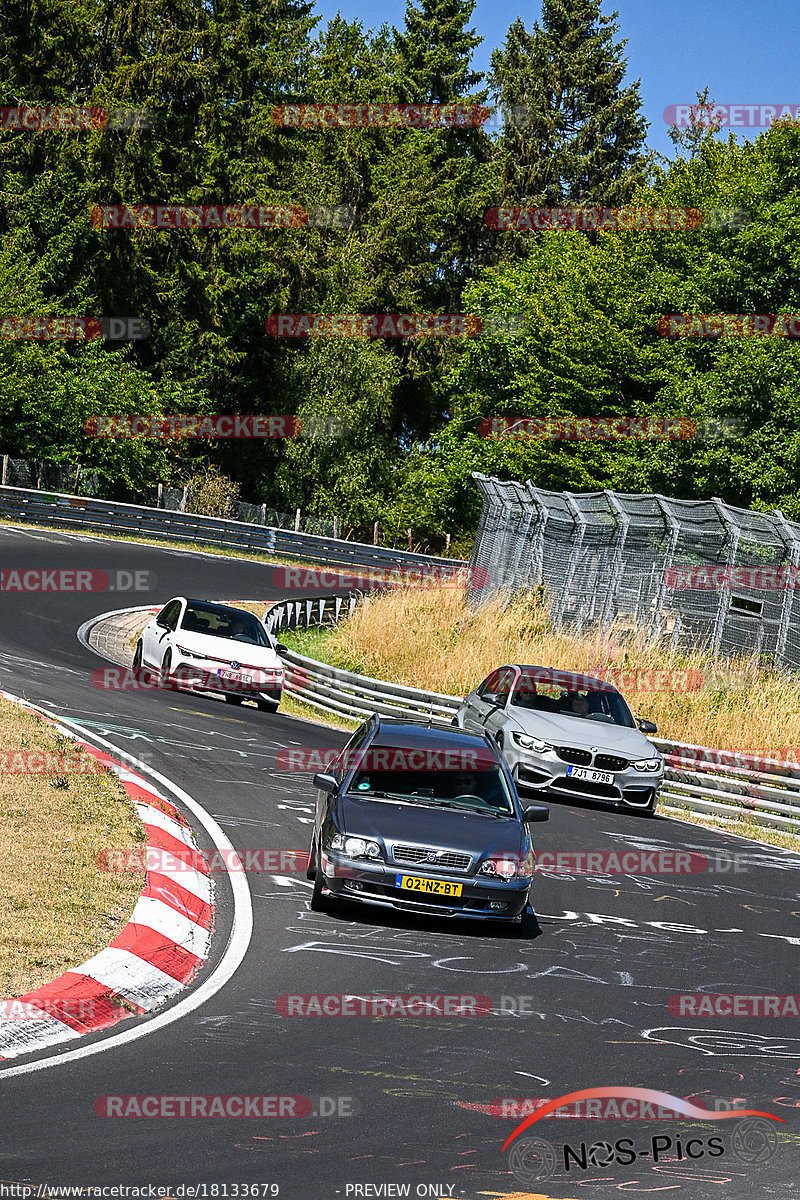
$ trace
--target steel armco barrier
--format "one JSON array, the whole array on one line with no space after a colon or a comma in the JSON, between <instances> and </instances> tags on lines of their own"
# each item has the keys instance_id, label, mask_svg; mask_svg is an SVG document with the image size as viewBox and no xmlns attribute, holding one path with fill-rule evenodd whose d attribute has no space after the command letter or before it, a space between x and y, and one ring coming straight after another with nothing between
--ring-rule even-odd
<instances>
[{"instance_id":1,"label":"steel armco barrier","mask_svg":"<svg viewBox=\"0 0 800 1200\"><path fill-rule=\"evenodd\" d=\"M665 779L659 806L663 811L676 813L685 809L731 821L744 814L756 823L791 833L800 833L800 766L764 759L762 770L736 764L736 753L671 741L663 738L651 738L665 757ZM449 725L462 698L398 685L331 666L289 650L282 656L288 664L302 669L302 683L285 689L287 693L325 712L354 719L363 719L374 713L413 719L426 718ZM277 603L265 614L264 623L270 631L334 624L353 612L360 599L369 604L369 596L353 595L312 600L285 600Z\"/></svg>"},{"instance_id":2,"label":"steel armco barrier","mask_svg":"<svg viewBox=\"0 0 800 1200\"><path fill-rule=\"evenodd\" d=\"M0 516L7 519L53 526L78 526L96 532L143 535L168 541L191 541L223 548L254 550L294 560L348 567L358 571L368 568L396 569L404 566L455 569L468 567L465 561L420 554L402 550L296 532L280 528L99 499L11 487L0 487Z\"/></svg>"},{"instance_id":3,"label":"steel armco barrier","mask_svg":"<svg viewBox=\"0 0 800 1200\"><path fill-rule=\"evenodd\" d=\"M422 718L449 725L462 698L396 684L337 668L288 650L281 657L290 665L298 668L297 677L304 682L294 686L285 686L286 692L326 712L358 720L365 718L376 712L382 715L417 719ZM264 615L264 625L274 634L281 628L307 628L314 625L331 625L352 614L358 602L369 603L369 595L352 594L348 597L328 597L315 600L284 600L275 605Z\"/></svg>"}]
</instances>

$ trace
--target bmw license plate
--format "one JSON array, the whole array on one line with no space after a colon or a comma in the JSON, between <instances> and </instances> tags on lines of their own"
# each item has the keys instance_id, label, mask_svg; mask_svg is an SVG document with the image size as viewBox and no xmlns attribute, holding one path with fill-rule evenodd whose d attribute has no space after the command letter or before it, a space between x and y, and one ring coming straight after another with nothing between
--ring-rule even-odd
<instances>
[{"instance_id":1,"label":"bmw license plate","mask_svg":"<svg viewBox=\"0 0 800 1200\"><path fill-rule=\"evenodd\" d=\"M396 887L402 890L407 890L422 893L449 896L462 896L462 884L399 874L396 877Z\"/></svg>"},{"instance_id":2,"label":"bmw license plate","mask_svg":"<svg viewBox=\"0 0 800 1200\"><path fill-rule=\"evenodd\" d=\"M567 767L567 775L578 779L607 784L613 784L613 777L612 773L571 766Z\"/></svg>"},{"instance_id":3,"label":"bmw license plate","mask_svg":"<svg viewBox=\"0 0 800 1200\"><path fill-rule=\"evenodd\" d=\"M252 676L244 675L238 672L218 670L218 675L224 680L248 684L252 683Z\"/></svg>"}]
</instances>

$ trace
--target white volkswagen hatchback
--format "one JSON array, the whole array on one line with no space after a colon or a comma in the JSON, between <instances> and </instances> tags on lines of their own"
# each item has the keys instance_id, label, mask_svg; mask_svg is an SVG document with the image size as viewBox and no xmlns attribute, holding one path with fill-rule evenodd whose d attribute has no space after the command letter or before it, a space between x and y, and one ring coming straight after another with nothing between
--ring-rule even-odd
<instances>
[{"instance_id":1,"label":"white volkswagen hatchback","mask_svg":"<svg viewBox=\"0 0 800 1200\"><path fill-rule=\"evenodd\" d=\"M239 705L246 699L255 700L261 710L274 711L279 707L284 679L284 668L277 651L285 648L275 641L254 615L231 606L178 597L171 600L144 626L135 650L133 668L159 671L162 686L223 693L226 702Z\"/></svg>"}]
</instances>

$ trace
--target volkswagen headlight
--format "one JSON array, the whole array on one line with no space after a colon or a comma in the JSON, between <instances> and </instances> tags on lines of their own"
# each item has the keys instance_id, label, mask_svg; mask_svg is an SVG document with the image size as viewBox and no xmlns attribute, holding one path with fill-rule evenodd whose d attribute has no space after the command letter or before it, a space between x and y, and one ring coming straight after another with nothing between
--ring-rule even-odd
<instances>
[{"instance_id":1,"label":"volkswagen headlight","mask_svg":"<svg viewBox=\"0 0 800 1200\"><path fill-rule=\"evenodd\" d=\"M205 659L209 656L188 649L185 647L176 644L176 649L185 657L192 659Z\"/></svg>"},{"instance_id":2,"label":"volkswagen headlight","mask_svg":"<svg viewBox=\"0 0 800 1200\"><path fill-rule=\"evenodd\" d=\"M659 757L634 761L632 765L637 770L641 772L656 772L662 767L662 761Z\"/></svg>"},{"instance_id":3,"label":"volkswagen headlight","mask_svg":"<svg viewBox=\"0 0 800 1200\"><path fill-rule=\"evenodd\" d=\"M540 753L550 750L553 747L547 742L534 736L512 732L512 739L518 745L526 749L530 749Z\"/></svg>"},{"instance_id":4,"label":"volkswagen headlight","mask_svg":"<svg viewBox=\"0 0 800 1200\"><path fill-rule=\"evenodd\" d=\"M352 836L347 836L336 833L331 840L329 848L341 851L349 857L356 858L369 858L374 859L379 858L381 853L379 844L374 841Z\"/></svg>"}]
</instances>

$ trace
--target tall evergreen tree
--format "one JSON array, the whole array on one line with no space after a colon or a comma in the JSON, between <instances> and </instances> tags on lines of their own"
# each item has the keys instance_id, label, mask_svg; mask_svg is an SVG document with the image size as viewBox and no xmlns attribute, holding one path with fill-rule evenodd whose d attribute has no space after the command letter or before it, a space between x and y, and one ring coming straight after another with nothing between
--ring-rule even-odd
<instances>
[{"instance_id":1,"label":"tall evergreen tree","mask_svg":"<svg viewBox=\"0 0 800 1200\"><path fill-rule=\"evenodd\" d=\"M510 26L504 46L492 53L490 83L499 104L516 115L505 127L498 147L502 163L504 200L518 204L548 205L593 202L608 204L624 203L646 177L650 156L642 152L648 125L641 113L640 79L623 88L626 61L622 56L626 41L615 42L617 12L606 18L601 12L600 0L543 0L541 26L536 21L530 34L519 18Z\"/></svg>"},{"instance_id":2,"label":"tall evergreen tree","mask_svg":"<svg viewBox=\"0 0 800 1200\"><path fill-rule=\"evenodd\" d=\"M419 5L407 0L404 32L395 31L395 42L402 64L402 98L408 102L447 103L470 96L484 77L471 69L472 54L482 40L468 25L475 7L475 0L420 0Z\"/></svg>"}]
</instances>

